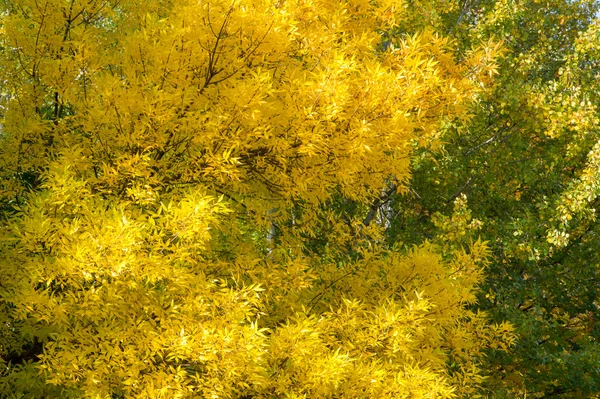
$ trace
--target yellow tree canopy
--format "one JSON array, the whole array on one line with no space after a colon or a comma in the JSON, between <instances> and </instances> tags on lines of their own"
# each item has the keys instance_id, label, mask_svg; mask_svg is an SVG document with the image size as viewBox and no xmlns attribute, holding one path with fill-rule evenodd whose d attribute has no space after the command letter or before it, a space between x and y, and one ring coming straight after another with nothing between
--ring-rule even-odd
<instances>
[{"instance_id":1,"label":"yellow tree canopy","mask_svg":"<svg viewBox=\"0 0 600 399\"><path fill-rule=\"evenodd\" d=\"M449 234L412 249L388 248L381 234L383 222L372 215L381 196L408 190L411 152L417 146L440 146L439 127L452 120L468 118L468 106L491 80L497 48L492 42L465 54L455 54L452 42L427 29L382 41L382 34L411 20L408 4L396 1L278 0L137 1L19 0L8 4L2 19L2 114L0 181L4 220L0 228L0 397L31 398L433 398L472 395L483 378L477 362L485 348L505 347L513 339L508 325L488 325L484 315L468 311L487 256L486 244L476 241L467 249L451 244L454 236L467 234L472 224L463 198L456 202L456 218L440 221ZM453 6L428 2L423 7Z\"/></svg>"}]
</instances>

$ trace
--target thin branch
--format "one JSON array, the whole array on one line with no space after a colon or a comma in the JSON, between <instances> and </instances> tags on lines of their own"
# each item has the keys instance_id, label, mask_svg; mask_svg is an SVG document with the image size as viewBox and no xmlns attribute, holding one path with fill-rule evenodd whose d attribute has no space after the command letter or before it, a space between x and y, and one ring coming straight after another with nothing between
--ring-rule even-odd
<instances>
[{"instance_id":1,"label":"thin branch","mask_svg":"<svg viewBox=\"0 0 600 399\"><path fill-rule=\"evenodd\" d=\"M367 215L361 224L366 227L367 227L375 217L381 206L389 201L394 193L395 193L397 188L396 184L392 184L388 190L384 192L383 196L376 198L371 206Z\"/></svg>"}]
</instances>

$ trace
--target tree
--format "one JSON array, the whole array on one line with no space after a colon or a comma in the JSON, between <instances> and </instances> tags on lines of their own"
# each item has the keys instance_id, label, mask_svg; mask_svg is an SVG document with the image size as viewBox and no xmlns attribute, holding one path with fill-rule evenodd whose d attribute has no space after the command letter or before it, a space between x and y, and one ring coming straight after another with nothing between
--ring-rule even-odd
<instances>
[{"instance_id":1,"label":"tree","mask_svg":"<svg viewBox=\"0 0 600 399\"><path fill-rule=\"evenodd\" d=\"M452 29L460 44L468 46L491 36L504 39L503 59L499 64L494 90L481 97L473 111L475 116L466 123L446 125L444 152L420 151L413 159L413 176L410 195L396 198L392 207L397 217L391 221L388 236L391 241L416 242L419 236L433 237L439 232L430 215L450 215L453 200L462 194L468 195L472 217L482 222L478 234L490 243L492 261L486 271L487 281L480 295L479 307L490 312L496 320L511 320L519 336L516 347L509 353L497 353L489 357L488 368L494 371L493 390L505 390L505 396L588 398L600 393L598 364L599 360L598 297L597 223L594 210L597 206L598 143L598 1L546 1L518 2L466 2L460 23L448 22L446 30Z\"/></svg>"},{"instance_id":2,"label":"tree","mask_svg":"<svg viewBox=\"0 0 600 399\"><path fill-rule=\"evenodd\" d=\"M406 250L388 245L371 212L383 191L407 192L410 160L416 146L436 147L441 124L468 119L467 106L490 80L497 46L491 42L457 55L452 41L427 29L382 43L382 32L411 23L412 14L392 1L128 1L26 0L6 3L2 23L2 77L4 94L1 181L3 202L0 335L0 396L40 398L316 397L442 397L474 395L484 376L480 366L483 349L508 347L513 339L510 324L489 324L484 314L470 310L488 253L485 243L474 240L467 248L455 244L447 234ZM457 214L466 214L465 203L458 201ZM459 217L453 226L467 230Z\"/></svg>"}]
</instances>

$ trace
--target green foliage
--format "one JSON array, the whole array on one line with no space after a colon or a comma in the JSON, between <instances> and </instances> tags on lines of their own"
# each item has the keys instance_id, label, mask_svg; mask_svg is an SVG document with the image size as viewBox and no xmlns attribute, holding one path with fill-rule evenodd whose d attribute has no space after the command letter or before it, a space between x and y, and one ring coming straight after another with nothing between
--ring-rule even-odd
<instances>
[{"instance_id":1,"label":"green foliage","mask_svg":"<svg viewBox=\"0 0 600 399\"><path fill-rule=\"evenodd\" d=\"M478 235L490 243L492 261L486 270L487 282L483 288L479 304L497 320L508 320L514 324L519 337L515 350L508 354L497 352L489 356L487 367L495 372L489 387L501 397L545 397L588 398L600 394L598 359L600 331L598 327L598 237L595 210L598 204L598 75L600 39L597 18L599 3L589 1L547 1L507 2L472 2L454 31L460 42L466 46L493 37L504 40L504 51L492 91L481 97L473 109L474 117L466 123L448 123L443 137L446 143L442 152L421 151L413 160L413 176L410 195L397 198L393 206L396 216L387 232L391 241L416 242L422 237L434 237L441 231L430 218L437 213L450 214L452 201L464 193L468 196L472 217L482 222Z\"/></svg>"}]
</instances>

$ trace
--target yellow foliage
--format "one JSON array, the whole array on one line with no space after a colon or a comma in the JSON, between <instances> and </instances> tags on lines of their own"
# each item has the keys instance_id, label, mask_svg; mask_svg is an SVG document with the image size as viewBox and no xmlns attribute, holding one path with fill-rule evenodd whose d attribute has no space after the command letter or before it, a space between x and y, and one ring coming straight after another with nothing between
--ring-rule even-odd
<instances>
[{"instance_id":1,"label":"yellow foliage","mask_svg":"<svg viewBox=\"0 0 600 399\"><path fill-rule=\"evenodd\" d=\"M367 209L393 181L398 193L407 190L413 145L439 146L439 126L445 119L468 118L467 107L493 69L494 46L475 50L463 63L456 63L452 42L429 31L403 38L386 50L378 50L382 32L409 20L403 4L393 1L329 0L89 1L21 0L2 16L2 77L5 87L0 176L1 198L13 212L1 226L0 313L0 396L75 398L325 398L442 398L472 394L483 378L477 360L486 348L510 345L510 326L488 326L485 316L468 311L488 252L479 241L467 249L426 243L409 251L385 246L381 225L365 223L361 214L347 220L330 205L342 197ZM458 208L452 235L465 227Z\"/></svg>"}]
</instances>

